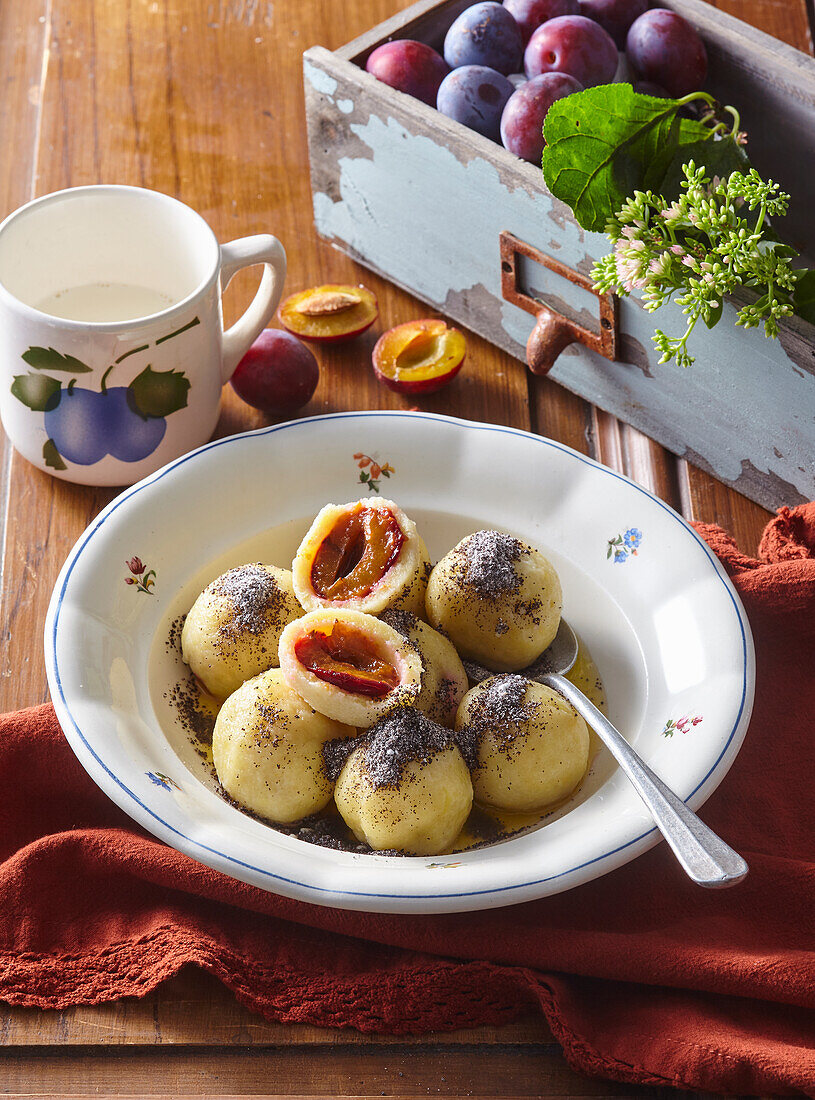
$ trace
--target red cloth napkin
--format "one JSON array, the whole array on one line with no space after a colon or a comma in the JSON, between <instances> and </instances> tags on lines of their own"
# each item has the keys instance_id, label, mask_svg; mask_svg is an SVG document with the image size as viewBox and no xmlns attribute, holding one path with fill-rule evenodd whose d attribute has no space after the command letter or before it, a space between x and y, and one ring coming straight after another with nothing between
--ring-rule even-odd
<instances>
[{"instance_id":1,"label":"red cloth napkin","mask_svg":"<svg viewBox=\"0 0 815 1100\"><path fill-rule=\"evenodd\" d=\"M753 719L742 753L701 814L751 865L745 883L728 891L706 891L689 884L663 844L613 874L559 896L496 911L427 917L372 915L316 907L267 894L210 870L146 835L98 791L75 760L48 706L0 718L0 1000L52 1008L142 994L189 962L219 975L244 1004L273 1019L401 1033L506 1021L533 1008L543 1011L573 1068L622 1081L742 1094L815 1091L815 504L781 511L765 532L759 561L745 558L721 528L698 527L730 571L750 617L757 645L758 682Z\"/></svg>"}]
</instances>

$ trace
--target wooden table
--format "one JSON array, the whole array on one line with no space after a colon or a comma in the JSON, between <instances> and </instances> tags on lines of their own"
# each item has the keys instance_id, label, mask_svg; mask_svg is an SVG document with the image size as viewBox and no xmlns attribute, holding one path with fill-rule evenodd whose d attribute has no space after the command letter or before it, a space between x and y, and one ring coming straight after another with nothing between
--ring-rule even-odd
<instances>
[{"instance_id":1,"label":"wooden table","mask_svg":"<svg viewBox=\"0 0 815 1100\"><path fill-rule=\"evenodd\" d=\"M327 282L366 282L377 294L386 327L426 314L425 307L318 241L312 227L300 66L301 51L317 42L333 49L392 14L399 0L346 0L341 4L285 0L7 0L0 4L0 69L2 80L0 215L43 193L74 185L105 182L137 184L174 194L200 211L221 240L271 230L288 246L291 289ZM0 1092L16 1095L447 1095L633 1095L649 1093L580 1077L570 1071L546 1026L537 1018L504 1027L398 1039L269 1023L241 1008L214 978L185 971L142 1000L56 1012L0 1006ZM422 409L518 426L553 437L626 473L664 498L687 517L719 522L734 534L743 550L754 553L767 513L635 432L472 336L467 368L452 387L421 402ZM77 536L114 494L65 484L32 469L6 446L2 460L2 666L0 708L5 711L48 700L40 635L57 571ZM307 412L410 406L375 382L368 364L377 329L348 346L321 350L322 379ZM811 53L812 0L718 0L716 5ZM266 421L226 390L219 435L257 427ZM245 273L228 290L227 315L247 304L254 278Z\"/></svg>"}]
</instances>

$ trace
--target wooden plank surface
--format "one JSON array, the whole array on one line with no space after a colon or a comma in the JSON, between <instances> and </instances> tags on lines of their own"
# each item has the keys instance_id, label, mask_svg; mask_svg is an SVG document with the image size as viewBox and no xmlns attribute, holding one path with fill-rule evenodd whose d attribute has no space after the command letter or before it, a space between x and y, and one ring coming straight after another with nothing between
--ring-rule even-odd
<instances>
[{"instance_id":1,"label":"wooden plank surface","mask_svg":"<svg viewBox=\"0 0 815 1100\"><path fill-rule=\"evenodd\" d=\"M209 220L221 241L259 231L275 232L289 248L291 289L322 282L364 281L378 294L384 327L419 316L425 307L318 242L312 230L300 68L301 50L318 43L335 49L392 14L398 0L349 0L341 6L265 0L29 0L24 4L0 4L0 61L3 73L0 136L6 155L0 173L0 215L30 198L65 186L103 181L139 184L169 192L194 206ZM248 1012L210 976L187 970L143 999L49 1013L25 1007L0 1010L0 1090L5 1095L397 1095L658 1095L662 1090L637 1090L584 1079L569 1070L541 1019L408 1040L270 1023ZM753 551L767 514L699 471L677 462L649 440L545 379L533 378L488 344L472 337L467 371L451 389L421 401L422 409L533 428L621 469L693 517L722 523L735 533L745 551ZM5 448L0 466L3 537L2 606L3 644L0 704L5 711L47 699L40 637L45 611L58 570L75 539L112 494L66 485L33 469ZM308 412L362 408L404 408L413 404L375 384L368 365L375 332L348 346L320 350L322 378ZM717 5L803 49L813 49L806 0L719 0ZM267 422L227 391L218 432L225 435ZM245 275L229 290L227 316L242 308L252 292L252 276Z\"/></svg>"}]
</instances>

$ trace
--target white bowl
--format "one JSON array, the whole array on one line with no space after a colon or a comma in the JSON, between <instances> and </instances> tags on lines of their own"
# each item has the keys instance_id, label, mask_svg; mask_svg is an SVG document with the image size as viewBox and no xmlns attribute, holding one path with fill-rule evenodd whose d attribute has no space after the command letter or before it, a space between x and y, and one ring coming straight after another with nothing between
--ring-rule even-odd
<instances>
[{"instance_id":1,"label":"white bowl","mask_svg":"<svg viewBox=\"0 0 815 1100\"><path fill-rule=\"evenodd\" d=\"M260 558L286 565L314 515L326 502L346 502L377 491L397 501L417 523L435 560L472 529L488 526L507 530L543 549L557 567L564 589L564 614L588 645L605 682L610 716L655 771L694 809L702 805L731 767L746 730L754 693L754 648L743 607L713 552L671 508L634 483L558 443L513 429L422 414L357 412L305 419L210 443L130 488L110 504L79 539L60 574L47 616L45 642L49 684L60 723L78 758L98 785L126 812L161 839L205 864L264 889L317 904L381 912L461 911L517 903L568 889L619 867L660 839L631 785L601 751L577 795L534 831L479 849L442 857L388 857L335 851L304 843L243 814L223 799L166 697L183 673L178 652L167 644L171 620L187 610L202 587L226 568ZM126 564L136 556L145 568L135 575ZM386 470L369 488L373 463Z\"/></svg>"}]
</instances>

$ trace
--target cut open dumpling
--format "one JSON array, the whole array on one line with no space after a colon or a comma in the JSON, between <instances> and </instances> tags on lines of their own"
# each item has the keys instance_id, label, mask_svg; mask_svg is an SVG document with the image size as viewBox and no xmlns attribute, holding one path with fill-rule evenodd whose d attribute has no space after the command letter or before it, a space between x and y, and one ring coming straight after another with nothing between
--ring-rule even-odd
<instances>
[{"instance_id":1,"label":"cut open dumpling","mask_svg":"<svg viewBox=\"0 0 815 1100\"><path fill-rule=\"evenodd\" d=\"M424 598L430 566L427 550L412 520L392 500L363 500L342 505L328 504L320 511L300 546L293 562L293 584L298 600L307 611L322 607L340 607L376 615L388 607L399 607L424 616Z\"/></svg>"},{"instance_id":2,"label":"cut open dumpling","mask_svg":"<svg viewBox=\"0 0 815 1100\"><path fill-rule=\"evenodd\" d=\"M341 609L321 609L309 613L287 626L281 637L279 649L280 667L287 682L317 710L338 721L366 729L391 709L412 703L420 689L422 662L416 649L396 630L368 614Z\"/></svg>"}]
</instances>

